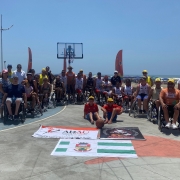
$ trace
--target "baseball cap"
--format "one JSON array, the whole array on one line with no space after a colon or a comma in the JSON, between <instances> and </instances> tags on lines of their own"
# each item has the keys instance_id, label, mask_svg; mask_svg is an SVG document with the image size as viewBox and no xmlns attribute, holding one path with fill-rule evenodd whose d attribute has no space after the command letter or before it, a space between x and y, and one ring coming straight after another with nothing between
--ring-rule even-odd
<instances>
[{"instance_id":1,"label":"baseball cap","mask_svg":"<svg viewBox=\"0 0 180 180\"><path fill-rule=\"evenodd\" d=\"M115 69L114 73L118 73L117 69L116 71Z\"/></svg>"},{"instance_id":2,"label":"baseball cap","mask_svg":"<svg viewBox=\"0 0 180 180\"><path fill-rule=\"evenodd\" d=\"M27 73L27 75L31 75L32 77L32 73L28 72L30 73Z\"/></svg>"},{"instance_id":3,"label":"baseball cap","mask_svg":"<svg viewBox=\"0 0 180 180\"><path fill-rule=\"evenodd\" d=\"M83 70L81 68L79 72L83 72Z\"/></svg>"},{"instance_id":4,"label":"baseball cap","mask_svg":"<svg viewBox=\"0 0 180 180\"><path fill-rule=\"evenodd\" d=\"M112 102L115 101L111 98L108 98L107 100L108 102Z\"/></svg>"},{"instance_id":5,"label":"baseball cap","mask_svg":"<svg viewBox=\"0 0 180 180\"><path fill-rule=\"evenodd\" d=\"M156 82L161 82L160 78L156 78L155 81Z\"/></svg>"},{"instance_id":6,"label":"baseball cap","mask_svg":"<svg viewBox=\"0 0 180 180\"><path fill-rule=\"evenodd\" d=\"M7 68L10 67L12 68L12 66L13 65L9 64L8 63Z\"/></svg>"},{"instance_id":7,"label":"baseball cap","mask_svg":"<svg viewBox=\"0 0 180 180\"><path fill-rule=\"evenodd\" d=\"M8 72L5 68L2 72L3 73L7 73Z\"/></svg>"},{"instance_id":8,"label":"baseball cap","mask_svg":"<svg viewBox=\"0 0 180 180\"><path fill-rule=\"evenodd\" d=\"M143 70L142 73L148 73L148 71L147 70Z\"/></svg>"},{"instance_id":9,"label":"baseball cap","mask_svg":"<svg viewBox=\"0 0 180 180\"><path fill-rule=\"evenodd\" d=\"M170 78L169 80L168 78L168 83L171 82L171 83L175 83L174 79Z\"/></svg>"},{"instance_id":10,"label":"baseball cap","mask_svg":"<svg viewBox=\"0 0 180 180\"><path fill-rule=\"evenodd\" d=\"M46 71L46 69L44 68L42 68L42 71Z\"/></svg>"},{"instance_id":11,"label":"baseball cap","mask_svg":"<svg viewBox=\"0 0 180 180\"><path fill-rule=\"evenodd\" d=\"M14 73L13 78L17 78L19 77L15 74Z\"/></svg>"},{"instance_id":12,"label":"baseball cap","mask_svg":"<svg viewBox=\"0 0 180 180\"><path fill-rule=\"evenodd\" d=\"M88 99L88 100L93 99L94 101L94 97L92 96L91 95Z\"/></svg>"},{"instance_id":13,"label":"baseball cap","mask_svg":"<svg viewBox=\"0 0 180 180\"><path fill-rule=\"evenodd\" d=\"M147 77L143 76L140 78L146 80L146 78Z\"/></svg>"}]
</instances>

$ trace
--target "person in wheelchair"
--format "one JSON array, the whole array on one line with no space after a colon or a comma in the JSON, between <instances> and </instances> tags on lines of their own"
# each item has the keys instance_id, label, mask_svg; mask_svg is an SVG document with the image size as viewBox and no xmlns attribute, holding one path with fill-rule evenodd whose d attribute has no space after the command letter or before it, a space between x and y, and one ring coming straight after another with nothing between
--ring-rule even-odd
<instances>
[{"instance_id":1,"label":"person in wheelchair","mask_svg":"<svg viewBox=\"0 0 180 180\"><path fill-rule=\"evenodd\" d=\"M125 101L130 102L130 106L131 106L134 100L134 94L133 96L134 90L134 89L131 85L131 80L130 79L126 79L125 82L125 86L123 87L122 88L123 101Z\"/></svg>"},{"instance_id":2,"label":"person in wheelchair","mask_svg":"<svg viewBox=\"0 0 180 180\"><path fill-rule=\"evenodd\" d=\"M161 88L161 82L160 78L156 78L155 81L155 87L152 87L150 90L148 97L148 101L151 100L152 100L152 101L156 108L157 112L158 115L158 110L160 106L159 96L161 91L163 88L162 86Z\"/></svg>"},{"instance_id":3,"label":"person in wheelchair","mask_svg":"<svg viewBox=\"0 0 180 180\"><path fill-rule=\"evenodd\" d=\"M122 105L123 101L122 96L122 92L121 83L117 82L116 83L116 87L114 87L111 94L114 98L115 102L120 105Z\"/></svg>"},{"instance_id":4,"label":"person in wheelchair","mask_svg":"<svg viewBox=\"0 0 180 180\"><path fill-rule=\"evenodd\" d=\"M108 80L108 76L106 76L108 75L104 76L104 81L102 83L103 92L102 90L102 96L105 97L105 101L107 101L108 97L111 96L112 92L112 85L110 81Z\"/></svg>"},{"instance_id":5,"label":"person in wheelchair","mask_svg":"<svg viewBox=\"0 0 180 180\"><path fill-rule=\"evenodd\" d=\"M81 73L78 73L76 80L75 87L75 91L77 94L77 101L78 101L82 102L83 100L83 79L81 75Z\"/></svg>"},{"instance_id":6,"label":"person in wheelchair","mask_svg":"<svg viewBox=\"0 0 180 180\"><path fill-rule=\"evenodd\" d=\"M91 94L88 96L93 96L94 94L93 90L94 92L94 79L92 77L92 72L89 72L89 76L88 76L85 88L85 91L89 92Z\"/></svg>"},{"instance_id":7,"label":"person in wheelchair","mask_svg":"<svg viewBox=\"0 0 180 180\"><path fill-rule=\"evenodd\" d=\"M18 120L19 118L19 108L24 98L24 106L26 109L27 105L27 99L24 86L22 84L18 84L18 77L17 75L13 75L13 77L12 84L8 85L6 88L5 93L3 99L3 106L6 100L6 104L8 111L9 116L8 117L9 120ZM15 110L14 117L13 119L12 107L12 103L15 104Z\"/></svg>"},{"instance_id":8,"label":"person in wheelchair","mask_svg":"<svg viewBox=\"0 0 180 180\"><path fill-rule=\"evenodd\" d=\"M51 85L48 81L48 79L46 76L43 80L43 82L41 90L43 97L42 104L42 108L43 108L45 103L47 106L49 102L49 98L51 93Z\"/></svg>"},{"instance_id":9,"label":"person in wheelchair","mask_svg":"<svg viewBox=\"0 0 180 180\"><path fill-rule=\"evenodd\" d=\"M146 78L144 75L142 78L141 76L140 83L137 87L136 89L137 89L136 91L137 97L136 97L138 101L139 113L139 115L140 113L141 115L143 110L143 113L147 113L146 112L148 109L148 95L150 91L150 87L151 88L146 82ZM143 102L143 109L142 111L141 108L141 102Z\"/></svg>"},{"instance_id":10,"label":"person in wheelchair","mask_svg":"<svg viewBox=\"0 0 180 180\"><path fill-rule=\"evenodd\" d=\"M65 88L63 82L61 82L60 76L56 76L56 79L54 87L55 93L55 95L57 102L60 102L60 99L61 101L65 92Z\"/></svg>"},{"instance_id":11,"label":"person in wheelchair","mask_svg":"<svg viewBox=\"0 0 180 180\"><path fill-rule=\"evenodd\" d=\"M168 128L177 129L176 121L177 121L179 115L180 103L180 92L179 90L175 88L175 84L174 79L169 79L167 84L167 88L162 89L160 93L159 98L164 115L165 120L166 122L166 126L164 127ZM173 118L173 120L172 125L169 121L169 117Z\"/></svg>"}]
</instances>

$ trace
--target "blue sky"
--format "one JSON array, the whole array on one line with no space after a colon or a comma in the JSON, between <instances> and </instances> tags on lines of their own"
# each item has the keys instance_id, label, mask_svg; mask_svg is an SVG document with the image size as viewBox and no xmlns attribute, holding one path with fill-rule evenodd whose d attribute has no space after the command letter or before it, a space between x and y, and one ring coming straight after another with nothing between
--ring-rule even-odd
<instances>
[{"instance_id":1,"label":"blue sky","mask_svg":"<svg viewBox=\"0 0 180 180\"><path fill-rule=\"evenodd\" d=\"M150 75L162 74L163 75L180 75L180 28L180 0L86 0L0 0L0 12L3 16L3 28L7 28L13 24L13 28L8 31L3 31L3 48L4 60L16 67L18 63L22 64L24 70L27 70L28 52L28 47L31 47L33 58L33 68L38 72L44 67L48 65L53 72L57 73L61 71L63 67L63 61L56 57L57 51L56 47L58 42L72 42L83 43L84 52L84 58L81 60L75 60L72 65L75 72L82 68L86 74L91 70L94 74L100 71L104 74L113 74L116 55L120 49L123 49L123 65L125 74L141 74L143 69L147 69Z\"/></svg>"}]
</instances>

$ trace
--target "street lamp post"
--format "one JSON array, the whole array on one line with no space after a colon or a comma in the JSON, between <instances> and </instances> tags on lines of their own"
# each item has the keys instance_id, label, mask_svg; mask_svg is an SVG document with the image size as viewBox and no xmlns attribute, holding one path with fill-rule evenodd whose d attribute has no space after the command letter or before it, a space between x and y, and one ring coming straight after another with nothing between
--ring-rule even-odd
<instances>
[{"instance_id":1,"label":"street lamp post","mask_svg":"<svg viewBox=\"0 0 180 180\"><path fill-rule=\"evenodd\" d=\"M12 24L9 28L3 29L2 26L2 13L1 16L1 30L0 28L1 32L1 70L3 70L3 52L2 39L2 31L5 31L10 29L13 25Z\"/></svg>"}]
</instances>

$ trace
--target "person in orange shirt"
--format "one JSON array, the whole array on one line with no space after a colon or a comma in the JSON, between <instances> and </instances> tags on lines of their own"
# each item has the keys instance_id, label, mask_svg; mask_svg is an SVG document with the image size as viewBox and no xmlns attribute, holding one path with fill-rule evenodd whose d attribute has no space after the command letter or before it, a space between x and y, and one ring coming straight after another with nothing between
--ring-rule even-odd
<instances>
[{"instance_id":1,"label":"person in orange shirt","mask_svg":"<svg viewBox=\"0 0 180 180\"><path fill-rule=\"evenodd\" d=\"M70 100L70 93L73 97L74 102L75 100L75 73L71 70L73 69L70 65L68 68L68 72L66 72L67 82L67 88L68 100Z\"/></svg>"},{"instance_id":2,"label":"person in orange shirt","mask_svg":"<svg viewBox=\"0 0 180 180\"><path fill-rule=\"evenodd\" d=\"M84 119L86 119L92 122L90 123L93 124L94 124L94 121L100 119L100 117L98 113L99 112L97 104L94 103L94 97L92 96L90 96L88 100L89 100L89 102L85 104L84 109Z\"/></svg>"},{"instance_id":3,"label":"person in orange shirt","mask_svg":"<svg viewBox=\"0 0 180 180\"><path fill-rule=\"evenodd\" d=\"M164 114L165 122L166 120L166 126L164 127L175 129L177 129L176 121L177 121L179 115L180 99L180 92L179 90L175 88L175 84L174 79L169 79L168 81L167 88L161 90L161 92L159 98ZM173 120L172 125L169 121L169 116L173 116Z\"/></svg>"}]
</instances>

